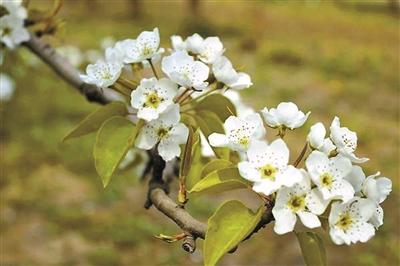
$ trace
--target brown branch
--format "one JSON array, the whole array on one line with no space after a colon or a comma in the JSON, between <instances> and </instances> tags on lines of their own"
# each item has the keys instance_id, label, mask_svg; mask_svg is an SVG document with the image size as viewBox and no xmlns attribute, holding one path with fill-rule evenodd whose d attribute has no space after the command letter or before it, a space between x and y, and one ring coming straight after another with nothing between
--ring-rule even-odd
<instances>
[{"instance_id":1,"label":"brown branch","mask_svg":"<svg viewBox=\"0 0 400 266\"><path fill-rule=\"evenodd\" d=\"M43 39L31 34L30 36L30 40L23 44L30 49L30 51L36 55L45 63L51 68L62 78L86 97L88 101L92 102L96 102L101 104L105 104L113 100L104 94L101 89L94 85L88 84L82 81L79 75L78 70L71 65L66 59L56 52L54 48L47 43L43 41Z\"/></svg>"}]
</instances>

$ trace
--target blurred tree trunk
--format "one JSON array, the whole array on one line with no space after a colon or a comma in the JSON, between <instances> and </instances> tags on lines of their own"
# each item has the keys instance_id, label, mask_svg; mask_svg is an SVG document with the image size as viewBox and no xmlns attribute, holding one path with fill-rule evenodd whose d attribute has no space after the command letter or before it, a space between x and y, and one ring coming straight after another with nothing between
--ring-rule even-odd
<instances>
[{"instance_id":1,"label":"blurred tree trunk","mask_svg":"<svg viewBox=\"0 0 400 266\"><path fill-rule=\"evenodd\" d=\"M132 15L132 18L135 20L140 18L141 17L142 7L142 1L140 0L130 0L129 2L130 6L130 10Z\"/></svg>"},{"instance_id":2,"label":"blurred tree trunk","mask_svg":"<svg viewBox=\"0 0 400 266\"><path fill-rule=\"evenodd\" d=\"M200 0L189 0L189 11L191 16L195 17L199 15L200 9L199 11L200 4Z\"/></svg>"}]
</instances>

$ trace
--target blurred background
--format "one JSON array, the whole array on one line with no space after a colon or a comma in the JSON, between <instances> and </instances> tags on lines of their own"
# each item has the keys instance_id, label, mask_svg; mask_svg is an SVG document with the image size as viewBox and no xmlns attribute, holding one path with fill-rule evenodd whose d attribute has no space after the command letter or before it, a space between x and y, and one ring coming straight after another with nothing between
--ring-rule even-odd
<instances>
[{"instance_id":1,"label":"blurred background","mask_svg":"<svg viewBox=\"0 0 400 266\"><path fill-rule=\"evenodd\" d=\"M399 83L399 1L334 1L188 1L65 1L58 16L63 22L57 34L48 40L61 51L68 54L83 70L86 62L95 58L109 41L136 37L142 31L159 27L163 47L170 47L169 36L176 34L186 37L196 32L206 37L218 35L226 47L226 54L237 67L251 75L254 85L242 94L247 104L259 109L265 106L273 107L282 101L294 101L304 111L313 111L304 129L289 134L287 138L292 151L300 151L309 126L320 120L328 127L334 115L340 116L343 124L358 133L359 141L358 155L369 157L370 161L363 165L367 175L381 170L382 175L391 178L394 184L393 192L384 203L385 221L375 237L367 243L348 246L336 246L324 235L330 265L399 265ZM22 46L15 52L7 53L1 71L6 73L14 80L16 89L8 101L1 101L1 126L0 130L1 166L0 192L1 196L1 265L201 265L201 241L197 242L199 249L190 256L182 250L179 244L167 244L152 237L160 233L172 235L179 232L178 227L153 209L147 211L143 208L147 184L141 183L134 168L119 172L105 190L95 171L92 156L93 135L62 144L60 139L79 121L98 106L88 102ZM220 265L302 265L301 253L294 234L279 236L274 233L270 224L250 240L243 243L235 253L227 255L221 260ZM208 196L192 199L187 206L193 215L204 221L224 198L245 197L241 192L220 197ZM52 1L30 0L30 6L45 10L52 6Z\"/></svg>"}]
</instances>

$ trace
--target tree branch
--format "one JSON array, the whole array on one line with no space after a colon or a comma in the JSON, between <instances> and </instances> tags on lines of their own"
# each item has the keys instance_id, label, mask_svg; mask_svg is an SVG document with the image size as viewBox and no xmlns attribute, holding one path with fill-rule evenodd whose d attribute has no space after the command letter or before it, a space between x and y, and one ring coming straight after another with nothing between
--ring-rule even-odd
<instances>
[{"instance_id":1,"label":"tree branch","mask_svg":"<svg viewBox=\"0 0 400 266\"><path fill-rule=\"evenodd\" d=\"M79 75L79 71L75 68L63 57L57 53L55 49L38 37L31 33L29 41L25 42L24 45L28 48L61 77L73 87L85 96L88 101L92 102L96 102L101 104L105 104L112 101L111 97L106 96L102 91L102 90L94 85L88 84L82 81Z\"/></svg>"}]
</instances>

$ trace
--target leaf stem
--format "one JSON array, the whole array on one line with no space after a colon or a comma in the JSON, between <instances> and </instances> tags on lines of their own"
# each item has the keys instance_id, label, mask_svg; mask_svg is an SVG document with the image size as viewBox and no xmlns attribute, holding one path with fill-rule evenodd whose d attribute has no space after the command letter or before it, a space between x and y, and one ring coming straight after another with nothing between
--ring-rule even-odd
<instances>
[{"instance_id":1,"label":"leaf stem","mask_svg":"<svg viewBox=\"0 0 400 266\"><path fill-rule=\"evenodd\" d=\"M150 65L155 77L158 79L159 79L159 77L157 73L155 68L151 59L147 59Z\"/></svg>"},{"instance_id":2,"label":"leaf stem","mask_svg":"<svg viewBox=\"0 0 400 266\"><path fill-rule=\"evenodd\" d=\"M298 157L293 164L293 166L297 167L299 163L300 163L306 152L308 147L308 142L306 142Z\"/></svg>"}]
</instances>

